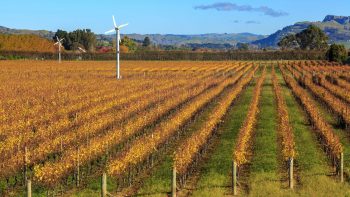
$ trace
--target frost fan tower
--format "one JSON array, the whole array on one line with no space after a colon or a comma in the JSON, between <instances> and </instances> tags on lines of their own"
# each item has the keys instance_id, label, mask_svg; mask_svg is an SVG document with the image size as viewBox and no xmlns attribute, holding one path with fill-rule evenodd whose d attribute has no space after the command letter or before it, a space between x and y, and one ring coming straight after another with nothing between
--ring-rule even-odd
<instances>
[{"instance_id":1,"label":"frost fan tower","mask_svg":"<svg viewBox=\"0 0 350 197\"><path fill-rule=\"evenodd\" d=\"M114 29L113 29L109 31L105 32L105 34L110 34L108 33L116 32L116 45L117 49L116 53L117 63L116 68L117 66L117 75L116 73L117 79L120 79L120 47L119 45L121 40L120 37L120 29L128 25L128 23L126 24L122 24L124 25L117 26L114 16L112 16L113 21Z\"/></svg>"}]
</instances>

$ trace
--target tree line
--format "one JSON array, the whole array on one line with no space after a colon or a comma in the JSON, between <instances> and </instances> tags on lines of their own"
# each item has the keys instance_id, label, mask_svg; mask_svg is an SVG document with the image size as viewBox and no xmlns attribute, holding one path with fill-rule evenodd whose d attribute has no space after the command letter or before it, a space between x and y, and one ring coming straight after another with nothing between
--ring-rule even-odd
<instances>
[{"instance_id":1,"label":"tree line","mask_svg":"<svg viewBox=\"0 0 350 197\"><path fill-rule=\"evenodd\" d=\"M295 50L291 51L238 51L216 52L206 52L184 51L137 51L133 53L122 53L121 58L123 60L161 60L159 61L184 60L202 61L206 60L215 61L240 60L309 60L325 60L325 53L322 51L308 51ZM46 59L57 60L57 53L47 53L11 51L0 51L0 55L5 59L9 59L13 58L18 59ZM67 52L62 54L62 59L67 60L115 60L115 53L86 53L82 54Z\"/></svg>"},{"instance_id":2,"label":"tree line","mask_svg":"<svg viewBox=\"0 0 350 197\"><path fill-rule=\"evenodd\" d=\"M68 32L63 30L57 30L53 38L54 41L57 42L57 38L60 39L64 39L62 44L65 50L77 50L80 48L79 47L86 50L90 52L94 52L95 51L96 43L96 35L89 29L78 29L72 32Z\"/></svg>"}]
</instances>

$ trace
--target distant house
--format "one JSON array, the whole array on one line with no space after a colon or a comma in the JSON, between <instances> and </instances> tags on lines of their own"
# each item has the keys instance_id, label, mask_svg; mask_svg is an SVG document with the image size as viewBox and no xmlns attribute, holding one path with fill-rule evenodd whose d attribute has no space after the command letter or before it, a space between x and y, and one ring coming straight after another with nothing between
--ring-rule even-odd
<instances>
[{"instance_id":1,"label":"distant house","mask_svg":"<svg viewBox=\"0 0 350 197\"><path fill-rule=\"evenodd\" d=\"M113 51L113 47L109 46L98 46L100 47L96 47L96 51L100 53L105 53L112 52Z\"/></svg>"}]
</instances>

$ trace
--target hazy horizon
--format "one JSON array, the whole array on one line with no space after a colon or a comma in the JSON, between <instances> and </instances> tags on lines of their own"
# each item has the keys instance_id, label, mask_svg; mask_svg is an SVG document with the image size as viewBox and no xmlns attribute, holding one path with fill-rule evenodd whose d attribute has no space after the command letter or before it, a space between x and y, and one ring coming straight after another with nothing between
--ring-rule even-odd
<instances>
[{"instance_id":1,"label":"hazy horizon","mask_svg":"<svg viewBox=\"0 0 350 197\"><path fill-rule=\"evenodd\" d=\"M322 21L326 15L342 15L346 16L350 15L348 12L350 5L344 0L340 0L335 4L332 2L320 2L315 0L311 0L306 2L300 0L290 1L285 0L281 1L273 0L266 2L262 2L255 0L247 2L242 0L228 1L218 1L206 0L202 1L190 0L167 1L157 0L144 1L138 0L132 0L121 2L108 0L96 2L92 1L76 1L72 2L65 0L58 2L51 2L39 0L29 2L22 0L11 1L5 0L2 4L3 9L0 13L0 26L19 29L42 30L56 31L58 29L62 29L70 31L79 28L86 28L90 29L96 33L101 34L112 28L112 21L111 16L115 15L117 23L124 23L129 22L131 25L124 29L122 33L129 34L133 33L142 34L159 34L192 35L212 33L250 33L264 35L268 35L286 26L302 21Z\"/></svg>"}]
</instances>

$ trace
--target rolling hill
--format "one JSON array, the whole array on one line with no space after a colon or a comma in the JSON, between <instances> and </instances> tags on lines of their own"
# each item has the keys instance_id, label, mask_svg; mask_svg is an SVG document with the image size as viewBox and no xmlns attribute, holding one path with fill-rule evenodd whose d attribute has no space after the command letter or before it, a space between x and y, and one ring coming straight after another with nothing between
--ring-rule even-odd
<instances>
[{"instance_id":1,"label":"rolling hill","mask_svg":"<svg viewBox=\"0 0 350 197\"><path fill-rule=\"evenodd\" d=\"M55 33L50 31L44 30L35 30L19 29L15 29L9 28L2 26L0 26L0 33L3 34L12 34L16 35L31 34L37 35L41 37L47 38L48 39L52 39Z\"/></svg>"},{"instance_id":2,"label":"rolling hill","mask_svg":"<svg viewBox=\"0 0 350 197\"><path fill-rule=\"evenodd\" d=\"M17 35L11 34L0 34L0 51L16 51L37 52L52 52L56 51L55 46L54 46L52 41L48 39L41 37L37 35L29 34L21 34Z\"/></svg>"},{"instance_id":3,"label":"rolling hill","mask_svg":"<svg viewBox=\"0 0 350 197\"><path fill-rule=\"evenodd\" d=\"M247 43L261 39L267 37L263 35L259 35L248 33L232 33L218 34L212 33L210 34L186 35L164 34L124 34L121 36L127 36L135 40L142 41L146 37L150 37L153 43L157 45L174 45L178 46L185 45L193 45L210 44L221 47L224 46L234 45L239 42ZM32 34L49 39L53 37L55 33L51 31L43 30L35 30L17 29L13 29L1 26L0 27L0 34L13 34L17 35L26 34ZM97 40L103 40L111 42L115 37L114 35L97 34Z\"/></svg>"},{"instance_id":4,"label":"rolling hill","mask_svg":"<svg viewBox=\"0 0 350 197\"><path fill-rule=\"evenodd\" d=\"M240 42L247 43L267 37L263 35L259 35L248 33L241 33L233 34L235 33L227 34L229 33L222 34L218 34L212 33L210 34L186 35L164 34L125 34L121 36L127 36L135 40L142 41L145 37L149 37L154 44L159 45L173 45L177 46L193 44L212 44L221 45L225 44L234 45ZM102 40L111 40L115 37L112 35L98 35L98 38Z\"/></svg>"}]
</instances>

